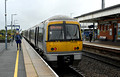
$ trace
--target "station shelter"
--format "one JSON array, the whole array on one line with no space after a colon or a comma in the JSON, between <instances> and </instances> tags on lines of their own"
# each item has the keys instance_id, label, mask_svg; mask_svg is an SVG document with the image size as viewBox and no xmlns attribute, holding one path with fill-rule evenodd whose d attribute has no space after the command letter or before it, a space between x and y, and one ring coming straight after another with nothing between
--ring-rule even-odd
<instances>
[{"instance_id":1,"label":"station shelter","mask_svg":"<svg viewBox=\"0 0 120 77\"><path fill-rule=\"evenodd\" d=\"M102 39L114 41L120 41L120 4L119 4L117 5L116 5L102 9L95 11L85 14L75 17L73 18L77 19L80 23L93 23L93 26L96 22L97 24L97 33L98 33L97 35L98 39Z\"/></svg>"}]
</instances>

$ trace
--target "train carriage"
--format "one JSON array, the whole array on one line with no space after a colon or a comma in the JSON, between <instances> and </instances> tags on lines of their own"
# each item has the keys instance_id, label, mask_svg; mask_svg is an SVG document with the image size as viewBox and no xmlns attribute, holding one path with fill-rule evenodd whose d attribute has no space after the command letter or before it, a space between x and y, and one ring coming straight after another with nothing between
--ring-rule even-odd
<instances>
[{"instance_id":1,"label":"train carriage","mask_svg":"<svg viewBox=\"0 0 120 77\"><path fill-rule=\"evenodd\" d=\"M28 36L25 36L26 34L23 36L28 37L29 35L29 39L27 38L34 46L40 50L42 50L39 52L42 52L44 56L44 57L48 62L53 63L58 63L62 64L60 63L67 64L73 64L75 62L79 62L81 58L82 52L81 52L83 47L81 32L79 23L75 20L69 17L65 16L55 16L51 18L42 22L39 24L29 29L31 30L25 33L29 33L28 34Z\"/></svg>"}]
</instances>

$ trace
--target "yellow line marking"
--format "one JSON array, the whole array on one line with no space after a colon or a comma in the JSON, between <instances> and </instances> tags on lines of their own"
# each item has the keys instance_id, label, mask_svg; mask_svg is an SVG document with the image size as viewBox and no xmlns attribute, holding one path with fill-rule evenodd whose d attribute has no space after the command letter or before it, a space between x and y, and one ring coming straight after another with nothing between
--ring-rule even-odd
<instances>
[{"instance_id":1,"label":"yellow line marking","mask_svg":"<svg viewBox=\"0 0 120 77\"><path fill-rule=\"evenodd\" d=\"M14 77L17 77L18 69L19 56L19 50L17 50L16 62L15 66Z\"/></svg>"}]
</instances>

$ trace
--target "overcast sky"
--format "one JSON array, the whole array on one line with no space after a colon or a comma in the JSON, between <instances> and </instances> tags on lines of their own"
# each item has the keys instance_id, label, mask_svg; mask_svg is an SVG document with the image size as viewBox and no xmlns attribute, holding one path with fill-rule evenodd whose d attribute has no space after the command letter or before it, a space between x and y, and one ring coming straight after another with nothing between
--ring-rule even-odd
<instances>
[{"instance_id":1,"label":"overcast sky","mask_svg":"<svg viewBox=\"0 0 120 77\"><path fill-rule=\"evenodd\" d=\"M57 15L64 15L71 16L72 14L72 17L79 16L83 14L91 12L97 10L101 9L101 0L7 0L7 24L10 24L11 22L11 14L18 14L13 17L15 21L16 19L15 23L20 25L22 29L23 30L27 29L47 19L52 16ZM5 26L4 22L5 24L5 15L4 17L5 11L5 0L0 0L0 29L4 29ZM105 7L109 7L117 4L120 4L120 0L105 0Z\"/></svg>"}]
</instances>

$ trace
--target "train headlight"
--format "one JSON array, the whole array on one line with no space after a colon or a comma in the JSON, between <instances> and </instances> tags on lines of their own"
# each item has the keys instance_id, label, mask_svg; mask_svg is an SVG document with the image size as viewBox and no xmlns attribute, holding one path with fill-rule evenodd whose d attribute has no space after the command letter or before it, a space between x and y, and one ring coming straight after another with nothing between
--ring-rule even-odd
<instances>
[{"instance_id":1,"label":"train headlight","mask_svg":"<svg viewBox=\"0 0 120 77\"><path fill-rule=\"evenodd\" d=\"M57 50L56 46L55 48L51 48L52 52L54 49L56 51Z\"/></svg>"},{"instance_id":2,"label":"train headlight","mask_svg":"<svg viewBox=\"0 0 120 77\"><path fill-rule=\"evenodd\" d=\"M57 50L57 48L54 48L54 50Z\"/></svg>"},{"instance_id":3,"label":"train headlight","mask_svg":"<svg viewBox=\"0 0 120 77\"><path fill-rule=\"evenodd\" d=\"M54 49L55 48L51 48L52 52Z\"/></svg>"},{"instance_id":4,"label":"train headlight","mask_svg":"<svg viewBox=\"0 0 120 77\"><path fill-rule=\"evenodd\" d=\"M79 47L75 48L78 49L79 49Z\"/></svg>"},{"instance_id":5,"label":"train headlight","mask_svg":"<svg viewBox=\"0 0 120 77\"><path fill-rule=\"evenodd\" d=\"M76 47L74 47L74 50L76 50Z\"/></svg>"},{"instance_id":6,"label":"train headlight","mask_svg":"<svg viewBox=\"0 0 120 77\"><path fill-rule=\"evenodd\" d=\"M78 47L74 47L74 50L78 50L80 48Z\"/></svg>"}]
</instances>

